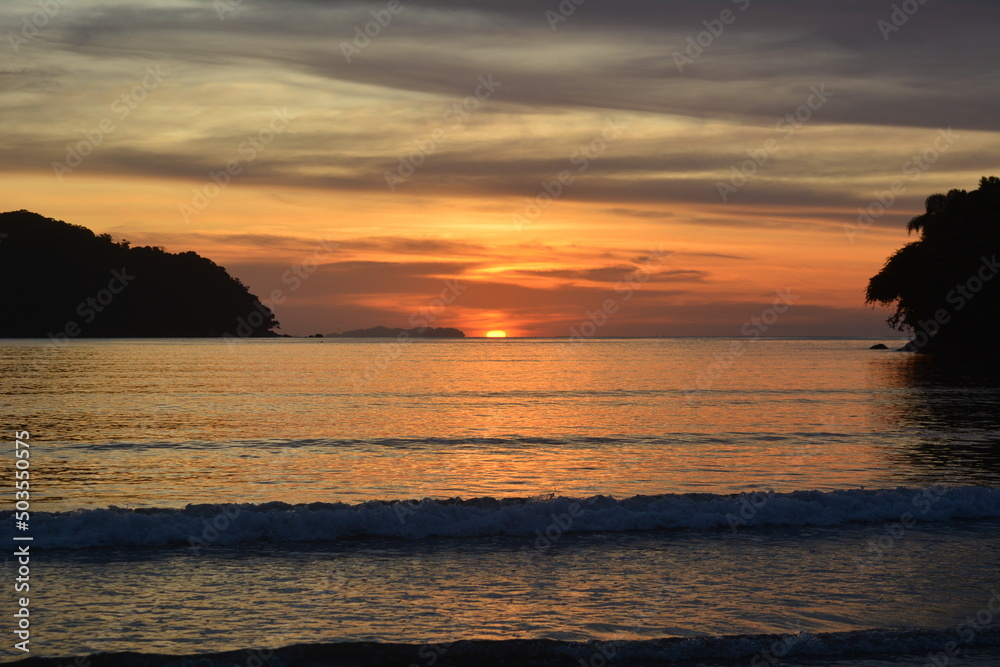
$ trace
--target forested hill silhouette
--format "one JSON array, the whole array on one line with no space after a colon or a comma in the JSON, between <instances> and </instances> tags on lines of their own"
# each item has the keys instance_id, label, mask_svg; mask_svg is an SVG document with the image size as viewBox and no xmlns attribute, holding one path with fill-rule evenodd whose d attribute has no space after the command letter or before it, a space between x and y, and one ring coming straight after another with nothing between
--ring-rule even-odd
<instances>
[{"instance_id":1,"label":"forested hill silhouette","mask_svg":"<svg viewBox=\"0 0 1000 667\"><path fill-rule=\"evenodd\" d=\"M1000 265L1000 178L984 177L975 191L952 190L947 194L934 194L926 200L926 211L909 222L907 230L921 234L919 239L906 245L891 256L878 274L871 278L867 288L866 304L896 305L896 310L888 319L889 324L900 330L910 329L915 337L906 349L934 354L998 358L997 337L1000 332Z\"/></svg>"},{"instance_id":2,"label":"forested hill silhouette","mask_svg":"<svg viewBox=\"0 0 1000 667\"><path fill-rule=\"evenodd\" d=\"M91 230L22 210L0 214L0 277L7 308L0 324L0 337L48 337L61 342L77 337L160 337L277 336L272 330L279 325L272 314L244 284L216 263L193 252L169 253L154 247L130 247L128 241L114 242L108 234L95 235Z\"/></svg>"}]
</instances>

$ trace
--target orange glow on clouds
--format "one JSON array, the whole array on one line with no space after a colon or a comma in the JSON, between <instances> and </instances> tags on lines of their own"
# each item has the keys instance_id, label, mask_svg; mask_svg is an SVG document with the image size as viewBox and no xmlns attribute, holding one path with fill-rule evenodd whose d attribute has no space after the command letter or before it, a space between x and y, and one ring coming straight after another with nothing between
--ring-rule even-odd
<instances>
[{"instance_id":1,"label":"orange glow on clouds","mask_svg":"<svg viewBox=\"0 0 1000 667\"><path fill-rule=\"evenodd\" d=\"M346 29L366 14L353 3L301 3L302 13L273 14L265 3L243 3L239 20L222 22L204 3L156 3L166 19L151 24L124 12L121 29L93 31L94 15L106 2L69 2L40 40L5 56L0 193L3 210L26 209L138 244L199 253L224 267L273 305L283 333L300 336L373 327L457 327L478 336L502 326L511 337L564 336L587 329L601 336L738 335L744 322L766 310L778 290L791 290L798 300L769 335L882 335L886 313L864 308L864 287L890 254L907 242L906 221L921 212L927 195L974 186L1000 147L989 86L950 86L969 74L969 62L947 58L948 39L894 43L942 66L919 70L919 86L896 86L899 52L885 63L886 86L856 76L851 64L884 57L880 40L853 40L857 18L838 10L819 22L812 3L797 3L800 21L785 18L791 5L755 10L782 20L759 19L742 33L738 60L717 48L681 77L670 72L670 44L684 44L696 15L661 2L637 12L615 10L614 30L591 15L556 41L535 12L510 2L456 11L446 2L406 10L406 39L387 39L358 59L331 57L330 30ZM792 137L774 125L814 93L779 49L801 38L803 24L818 47L803 55L810 71L837 96ZM960 12L941 12L942 35L983 45L988 27ZM108 105L141 83L146 91L126 116ZM747 161L770 144L780 149L776 159L747 168ZM913 169L915 156L941 156L931 169ZM156 54L156 85L146 84L149 54ZM717 67L725 67L735 84L718 88ZM0 16L19 24L22 14L2 3ZM573 94L553 96L553 86L570 86ZM475 106L455 114L456 99ZM873 206L884 210L862 225ZM930 91L915 104L912 90Z\"/></svg>"},{"instance_id":2,"label":"orange glow on clouds","mask_svg":"<svg viewBox=\"0 0 1000 667\"><path fill-rule=\"evenodd\" d=\"M415 212L410 199L285 187L257 188L235 183L187 225L179 223L178 204L191 189L184 181L80 176L53 191L48 174L10 176L0 187L23 207L143 245L160 245L172 253L192 250L212 259L246 282L255 293L272 300L284 334L300 335L384 326L451 326L470 332L505 331L508 336L566 336L586 322L603 321L598 335L734 335L744 320L759 313L780 288L793 288L799 306L861 309L858 300L866 280L905 239L905 228L888 231L872 228L849 244L838 221L851 220L852 211L746 205L705 207L678 204L660 218L661 208L648 205L624 210L610 202L602 204L560 201L525 229L514 229L509 216L519 202L508 197L436 197ZM794 216L794 226L772 225L784 215ZM808 334L821 335L833 331L819 324ZM701 223L708 209L717 225ZM878 324L883 314L868 312L869 320ZM331 216L330 211L350 211L351 215ZM492 329L482 330L482 321L493 322ZM737 220L742 227L739 235L732 232Z\"/></svg>"}]
</instances>

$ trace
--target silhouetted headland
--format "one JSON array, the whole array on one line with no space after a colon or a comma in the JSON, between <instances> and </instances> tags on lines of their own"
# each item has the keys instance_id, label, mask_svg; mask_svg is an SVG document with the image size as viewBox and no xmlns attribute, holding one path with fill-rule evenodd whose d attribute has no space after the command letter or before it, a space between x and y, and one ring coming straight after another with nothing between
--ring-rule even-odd
<instances>
[{"instance_id":1,"label":"silhouetted headland","mask_svg":"<svg viewBox=\"0 0 1000 667\"><path fill-rule=\"evenodd\" d=\"M279 336L272 330L279 325L272 312L240 281L214 262L193 252L169 253L158 247L131 247L128 241L115 242L108 234L96 235L88 229L23 210L0 214L0 275L4 289L8 316L0 320L0 338L50 338L61 343L77 337L218 337L226 335L244 337Z\"/></svg>"},{"instance_id":2,"label":"silhouetted headland","mask_svg":"<svg viewBox=\"0 0 1000 667\"><path fill-rule=\"evenodd\" d=\"M342 333L329 333L324 336L328 338L394 338L407 333L408 337L421 338L465 338L464 332L458 329L445 327L437 328L426 328L428 327L410 329L396 328L390 328L383 326L377 326L372 328L347 331Z\"/></svg>"},{"instance_id":3,"label":"silhouetted headland","mask_svg":"<svg viewBox=\"0 0 1000 667\"><path fill-rule=\"evenodd\" d=\"M908 222L908 232L917 232L921 237L893 253L879 273L870 279L866 294L866 304L895 305L896 310L886 321L900 331L911 330L914 339L902 349L945 357L999 358L997 342L1000 331L1000 269L1000 177L984 177L975 191L952 190L947 194L934 194L925 201L926 212Z\"/></svg>"}]
</instances>

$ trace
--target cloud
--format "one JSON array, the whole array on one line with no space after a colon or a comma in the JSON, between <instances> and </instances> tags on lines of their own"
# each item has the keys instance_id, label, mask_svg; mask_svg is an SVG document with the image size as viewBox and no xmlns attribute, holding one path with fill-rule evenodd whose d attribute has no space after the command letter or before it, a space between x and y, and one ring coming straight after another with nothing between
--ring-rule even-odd
<instances>
[{"instance_id":1,"label":"cloud","mask_svg":"<svg viewBox=\"0 0 1000 667\"><path fill-rule=\"evenodd\" d=\"M653 283L664 282L695 282L704 280L709 274L705 271L693 270L644 271L644 267L630 264L584 269L519 270L507 272L515 275L557 278L593 282L618 283L623 281L636 280L636 276L640 274L643 282Z\"/></svg>"},{"instance_id":2,"label":"cloud","mask_svg":"<svg viewBox=\"0 0 1000 667\"><path fill-rule=\"evenodd\" d=\"M181 248L193 245L238 247L266 251L273 254L277 251L293 256L310 254L320 248L327 254L346 254L356 252L409 256L495 256L487 246L481 244L454 240L397 236L351 238L340 238L330 234L323 238L316 238L274 234L182 232L130 232L126 226L116 236L129 239L133 245L155 245Z\"/></svg>"},{"instance_id":3,"label":"cloud","mask_svg":"<svg viewBox=\"0 0 1000 667\"><path fill-rule=\"evenodd\" d=\"M127 0L73 0L0 66L0 95L6 131L0 135L0 167L13 197L27 197L20 184L32 178L41 197L128 208L106 223L132 240L182 250L191 243L268 290L284 289L295 317L306 324L308 306L364 318L406 312L450 275L465 276L481 290L454 311L494 310L541 321L545 308L571 322L567 307L586 309L657 241L674 246L677 262L650 281L684 289L668 292L651 283L636 300L666 321L690 307L692 293L715 305L725 298L709 290L720 280L737 290L772 279L765 261L796 265L804 247L846 242L842 229L899 178L907 189L860 240L885 242L932 193L970 186L996 166L1000 85L992 66L1000 55L991 0L925 3L895 31L880 29L893 7L858 0L830 3L775 0L702 4L675 0L584 3L552 29L557 0L488 3L430 0L408 3L349 59L343 49L386 5L384 0L255 0L232 5L221 17L211 2L180 0L143 4ZM240 167L227 190L185 231L176 210L231 162ZM281 276L315 248L319 230L334 230L338 246L293 294ZM521 233L508 223L565 171L573 179ZM726 8L736 17L680 70L675 61ZM293 114L289 127L250 155L239 148L266 128L276 108ZM718 188L770 141L778 144L725 202ZM914 176L905 165L931 151L939 128L953 128L960 138ZM167 75L120 114L114 105L142 82L148 67L160 67ZM36 2L0 4L0 22L15 33ZM872 245L849 280L863 281L866 261L877 264L887 247ZM82 162L60 180L52 165L69 162L74 151ZM628 125L613 141L602 135L609 118ZM830 93L819 108L805 107L818 87ZM482 76L501 82L488 96L479 95ZM386 178L405 166L409 174L390 191ZM838 246L829 262L839 264L855 248ZM786 119L806 108L808 120L789 125ZM267 196L275 209L257 210Z\"/></svg>"},{"instance_id":4,"label":"cloud","mask_svg":"<svg viewBox=\"0 0 1000 667\"><path fill-rule=\"evenodd\" d=\"M925 5L886 41L876 26L892 10L856 0L833 5L776 0L726 5L737 18L681 73L673 60L721 9L679 2L587 3L553 32L544 12L558 10L558 3L515 2L487 6L441 0L407 4L349 64L340 51L385 3L384 2L242 2L221 19L210 4L178 1L140 8L129 1L68 3L1 73L6 132L0 139L0 172L49 171L109 117L116 127L67 179L105 174L204 183L230 161L241 159L239 146L266 125L275 105L297 114L289 129L243 165L236 187L268 186L388 194L386 179L411 154L421 162L397 193L474 198L531 197L566 168L576 176L559 200L600 203L617 212L642 206L719 205L718 184L776 133L775 122L802 107L815 86L825 86L833 96L794 137L779 136L781 146L730 201L747 206L840 209L868 205L874 188L888 186L907 159L926 150L938 127L955 127L966 139L934 167L943 181L989 170L1000 146L994 109L1000 106L1000 86L983 85L982 63L996 61L1000 48L990 33L989 3L966 0L945 6ZM110 104L140 81L146 66L156 64L170 74L125 120L113 116ZM630 128L579 171L570 159L599 136L605 119L619 115ZM804 223L781 218L735 220L730 213L703 216L699 224L796 228ZM445 120L449 109L471 98L477 108L461 124ZM471 97L484 74L503 83L486 101ZM930 191L915 187L900 204L915 207ZM677 212L629 214L670 223ZM22 17L12 4L0 14L12 26ZM427 144L437 131L445 139ZM898 223L883 217L879 227Z\"/></svg>"}]
</instances>

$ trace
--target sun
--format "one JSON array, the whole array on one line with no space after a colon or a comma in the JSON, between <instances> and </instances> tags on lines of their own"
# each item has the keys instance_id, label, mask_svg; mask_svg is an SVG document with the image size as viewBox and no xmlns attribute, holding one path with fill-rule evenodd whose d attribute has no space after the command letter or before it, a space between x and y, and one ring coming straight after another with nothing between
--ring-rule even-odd
<instances>
[{"instance_id":1,"label":"sun","mask_svg":"<svg viewBox=\"0 0 1000 667\"><path fill-rule=\"evenodd\" d=\"M491 330L486 333L486 337L493 338L505 338L507 335L504 330Z\"/></svg>"}]
</instances>

